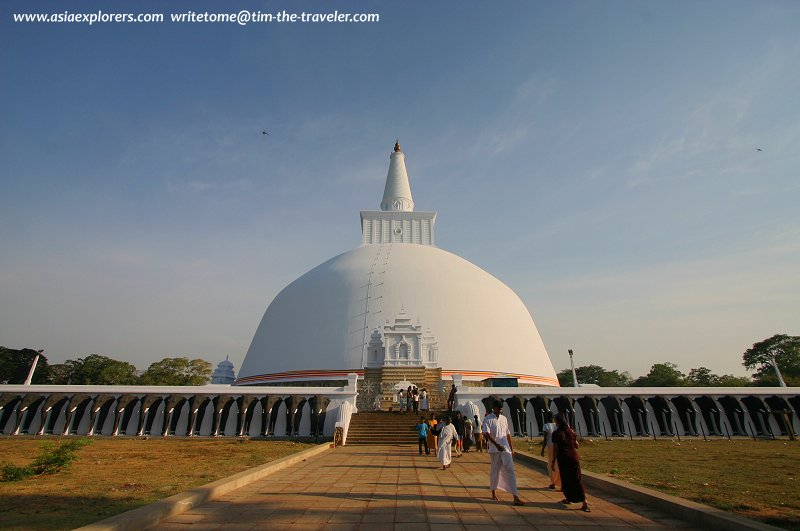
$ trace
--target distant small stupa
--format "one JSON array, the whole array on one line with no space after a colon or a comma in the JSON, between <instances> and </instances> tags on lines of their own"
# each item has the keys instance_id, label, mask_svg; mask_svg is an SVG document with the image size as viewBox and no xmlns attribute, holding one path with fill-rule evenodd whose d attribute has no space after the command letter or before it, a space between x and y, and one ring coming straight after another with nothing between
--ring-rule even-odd
<instances>
[{"instance_id":1,"label":"distant small stupa","mask_svg":"<svg viewBox=\"0 0 800 531\"><path fill-rule=\"evenodd\" d=\"M234 371L234 365L229 360L227 355L226 359L220 362L214 371L211 377L211 384L223 384L230 385L234 383L236 379L236 375Z\"/></svg>"}]
</instances>

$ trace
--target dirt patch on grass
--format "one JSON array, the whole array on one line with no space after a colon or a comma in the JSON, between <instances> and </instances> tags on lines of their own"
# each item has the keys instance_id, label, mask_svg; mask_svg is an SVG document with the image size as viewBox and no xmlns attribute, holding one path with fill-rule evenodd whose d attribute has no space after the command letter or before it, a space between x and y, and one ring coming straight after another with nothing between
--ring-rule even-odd
<instances>
[{"instance_id":1,"label":"dirt patch on grass","mask_svg":"<svg viewBox=\"0 0 800 531\"><path fill-rule=\"evenodd\" d=\"M143 505L309 448L314 445L293 442L238 439L181 439L101 438L92 438L92 444L77 451L79 459L66 470L55 475L34 477L18 482L0 482L0 512L3 516L0 527L4 529L72 529ZM0 462L9 462L21 466L29 463L37 456L43 441L58 442L56 438L4 437L0 439Z\"/></svg>"}]
</instances>

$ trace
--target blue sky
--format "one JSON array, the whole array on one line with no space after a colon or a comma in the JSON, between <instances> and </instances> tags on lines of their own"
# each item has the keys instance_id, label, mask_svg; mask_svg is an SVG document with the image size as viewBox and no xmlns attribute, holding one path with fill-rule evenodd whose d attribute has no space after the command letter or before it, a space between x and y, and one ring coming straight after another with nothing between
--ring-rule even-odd
<instances>
[{"instance_id":1,"label":"blue sky","mask_svg":"<svg viewBox=\"0 0 800 531\"><path fill-rule=\"evenodd\" d=\"M672 361L684 371L703 365L718 373L744 374L740 354L755 342L776 333L800 334L800 33L799 2L606 2L353 0L295 1L9 1L0 9L0 345L45 349L51 363L98 353L132 362L140 368L169 355L232 360L238 369L264 311L278 291L308 269L360 243L358 211L379 208L392 142L402 141L417 210L437 210L437 245L480 265L514 289L530 309L557 371L568 366L567 348L575 349L576 362L644 374L653 363ZM261 11L375 12L381 22L368 24L98 24L25 24L12 22L12 12L97 12Z\"/></svg>"}]
</instances>

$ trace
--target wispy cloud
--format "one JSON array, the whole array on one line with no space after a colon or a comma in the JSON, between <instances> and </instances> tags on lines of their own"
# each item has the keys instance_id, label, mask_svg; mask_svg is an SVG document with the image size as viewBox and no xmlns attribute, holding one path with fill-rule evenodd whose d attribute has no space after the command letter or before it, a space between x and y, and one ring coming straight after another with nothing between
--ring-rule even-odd
<instances>
[{"instance_id":1,"label":"wispy cloud","mask_svg":"<svg viewBox=\"0 0 800 531\"><path fill-rule=\"evenodd\" d=\"M760 168L766 158L759 154L762 160L754 161L755 149L769 143L773 154L783 152L787 145L796 145L800 132L800 127L796 119L767 123L762 121L761 114L775 115L771 102L775 97L775 90L782 91L786 81L787 69L792 70L800 55L800 46L784 46L774 43L759 55L755 55L743 64L737 78L720 80L718 86L710 86L697 93L695 100L686 102L687 108L674 106L670 118L678 125L649 144L627 169L627 186L635 187L664 180L686 178L688 169L694 169L695 175L718 174L745 174ZM797 116L798 108L782 110L786 117Z\"/></svg>"},{"instance_id":2,"label":"wispy cloud","mask_svg":"<svg viewBox=\"0 0 800 531\"><path fill-rule=\"evenodd\" d=\"M385 181L388 164L388 159L385 167L382 168L373 164L360 164L343 168L332 168L333 173L331 177L335 182L343 184L350 183L354 184L373 183L378 184ZM379 185L375 189L378 194L381 190Z\"/></svg>"},{"instance_id":3,"label":"wispy cloud","mask_svg":"<svg viewBox=\"0 0 800 531\"><path fill-rule=\"evenodd\" d=\"M255 183L249 179L243 179L227 180L220 182L193 180L182 181L170 177L166 182L167 190L174 193L182 193L186 192L195 194L199 194L209 192L244 192L253 191L255 187Z\"/></svg>"},{"instance_id":4,"label":"wispy cloud","mask_svg":"<svg viewBox=\"0 0 800 531\"><path fill-rule=\"evenodd\" d=\"M684 371L704 364L717 372L742 374L741 354L747 346L776 332L798 333L796 316L800 310L800 278L796 273L800 257L800 225L753 241L752 245L720 252L713 255L639 266L632 264L613 271L580 272L555 276L538 276L535 283L515 287L538 309L537 322L552 356L569 348L578 348L584 357L582 363L596 363L611 368L622 368L635 374L644 374L652 363L667 361L678 363Z\"/></svg>"},{"instance_id":5,"label":"wispy cloud","mask_svg":"<svg viewBox=\"0 0 800 531\"><path fill-rule=\"evenodd\" d=\"M556 78L540 73L535 73L517 87L514 93L514 98L508 101L505 107L498 109L494 120L486 126L474 147L474 152L492 157L511 150L530 140L536 133L537 115L556 91L558 84Z\"/></svg>"},{"instance_id":6,"label":"wispy cloud","mask_svg":"<svg viewBox=\"0 0 800 531\"><path fill-rule=\"evenodd\" d=\"M543 105L554 94L557 88L557 83L555 78L546 76L540 73L536 73L517 87L516 94L516 104L522 104Z\"/></svg>"},{"instance_id":7,"label":"wispy cloud","mask_svg":"<svg viewBox=\"0 0 800 531\"><path fill-rule=\"evenodd\" d=\"M751 304L770 298L793 300L793 292L800 290L800 277L792 273L800 261L800 227L795 227L776 234L762 234L757 240L742 248L735 248L707 257L697 257L641 266L631 266L620 272L595 272L573 276L569 275L548 282L547 291L573 293L620 304L629 304L633 299L658 307L685 308L703 306L721 306L733 304Z\"/></svg>"}]
</instances>

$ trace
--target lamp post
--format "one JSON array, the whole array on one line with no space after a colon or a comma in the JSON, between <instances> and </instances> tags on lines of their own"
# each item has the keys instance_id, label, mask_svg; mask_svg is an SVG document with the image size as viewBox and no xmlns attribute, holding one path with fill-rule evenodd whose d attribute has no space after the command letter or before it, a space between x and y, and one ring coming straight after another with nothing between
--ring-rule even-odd
<instances>
[{"instance_id":1,"label":"lamp post","mask_svg":"<svg viewBox=\"0 0 800 531\"><path fill-rule=\"evenodd\" d=\"M781 387L787 387L787 386L784 380L780 371L777 363L774 357L770 360L773 366L777 376L780 388Z\"/></svg>"},{"instance_id":2,"label":"lamp post","mask_svg":"<svg viewBox=\"0 0 800 531\"><path fill-rule=\"evenodd\" d=\"M40 357L45 350L39 350L36 355L32 363L27 377L23 385L31 385L32 378ZM777 364L776 366L775 366L777 371ZM782 385L785 387L785 384ZM780 379L780 372L779 377Z\"/></svg>"},{"instance_id":3,"label":"lamp post","mask_svg":"<svg viewBox=\"0 0 800 531\"><path fill-rule=\"evenodd\" d=\"M578 383L575 369L573 355L573 350L568 348L568 352L570 357L571 363L571 367L573 379L573 387L579 387Z\"/></svg>"}]
</instances>

